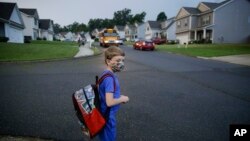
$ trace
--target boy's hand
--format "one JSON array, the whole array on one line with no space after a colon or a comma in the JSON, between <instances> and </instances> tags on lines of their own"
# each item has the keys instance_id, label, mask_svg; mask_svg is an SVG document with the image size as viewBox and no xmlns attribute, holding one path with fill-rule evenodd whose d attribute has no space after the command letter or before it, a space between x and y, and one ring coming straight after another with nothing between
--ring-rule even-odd
<instances>
[{"instance_id":1,"label":"boy's hand","mask_svg":"<svg viewBox=\"0 0 250 141\"><path fill-rule=\"evenodd\" d=\"M121 95L121 99L123 103L127 103L129 100L128 96Z\"/></svg>"}]
</instances>

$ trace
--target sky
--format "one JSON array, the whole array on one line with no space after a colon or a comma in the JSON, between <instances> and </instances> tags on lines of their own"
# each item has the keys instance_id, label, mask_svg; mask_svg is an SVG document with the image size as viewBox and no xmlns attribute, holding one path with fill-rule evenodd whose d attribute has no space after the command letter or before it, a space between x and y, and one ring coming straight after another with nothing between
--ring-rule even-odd
<instances>
[{"instance_id":1,"label":"sky","mask_svg":"<svg viewBox=\"0 0 250 141\"><path fill-rule=\"evenodd\" d=\"M76 21L76 22L81 23L88 24L89 20L91 19L99 18L103 19L107 18L112 19L115 12L121 10L125 8L131 9L131 14L138 14L144 11L146 14L145 21L150 20L156 20L157 16L160 12L165 12L168 18L176 16L181 7L196 7L201 2L220 2L224 0L0 0L0 2L13 2L17 3L19 8L34 8L38 10L39 18L42 19L52 19L56 23L60 24L61 26L65 26L71 24Z\"/></svg>"}]
</instances>

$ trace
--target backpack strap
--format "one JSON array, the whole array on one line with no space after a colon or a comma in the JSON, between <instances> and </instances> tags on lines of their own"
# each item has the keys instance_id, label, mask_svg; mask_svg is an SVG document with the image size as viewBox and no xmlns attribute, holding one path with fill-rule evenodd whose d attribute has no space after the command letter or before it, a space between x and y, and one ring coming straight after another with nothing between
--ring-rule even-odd
<instances>
[{"instance_id":1,"label":"backpack strap","mask_svg":"<svg viewBox=\"0 0 250 141\"><path fill-rule=\"evenodd\" d=\"M102 76L98 81L98 76L96 76L96 86L98 86L103 82L105 78L110 77L114 78L113 79L114 92L115 94L116 86L116 85L114 76L110 73L107 73L103 75ZM109 119L109 118L111 107L107 107L106 111L104 115L104 116L107 122Z\"/></svg>"},{"instance_id":2,"label":"backpack strap","mask_svg":"<svg viewBox=\"0 0 250 141\"><path fill-rule=\"evenodd\" d=\"M98 76L96 76L96 85L100 85L104 80L104 79L108 77L112 77L113 79L114 93L116 89L115 78L114 77L111 73L107 73L103 75L102 76L98 81Z\"/></svg>"}]
</instances>

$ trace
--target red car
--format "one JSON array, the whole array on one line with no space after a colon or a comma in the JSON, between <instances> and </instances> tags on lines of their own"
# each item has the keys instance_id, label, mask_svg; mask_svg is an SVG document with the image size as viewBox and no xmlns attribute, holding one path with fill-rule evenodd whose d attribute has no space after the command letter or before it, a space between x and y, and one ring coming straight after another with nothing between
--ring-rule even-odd
<instances>
[{"instance_id":1,"label":"red car","mask_svg":"<svg viewBox=\"0 0 250 141\"><path fill-rule=\"evenodd\" d=\"M156 38L152 38L152 40L154 43L159 45L160 44L165 44L166 43L166 39L161 39L163 38L154 37Z\"/></svg>"},{"instance_id":2,"label":"red car","mask_svg":"<svg viewBox=\"0 0 250 141\"><path fill-rule=\"evenodd\" d=\"M138 40L140 41L136 41L133 45L134 49L147 50L154 50L155 49L155 45L152 41L148 40Z\"/></svg>"}]
</instances>

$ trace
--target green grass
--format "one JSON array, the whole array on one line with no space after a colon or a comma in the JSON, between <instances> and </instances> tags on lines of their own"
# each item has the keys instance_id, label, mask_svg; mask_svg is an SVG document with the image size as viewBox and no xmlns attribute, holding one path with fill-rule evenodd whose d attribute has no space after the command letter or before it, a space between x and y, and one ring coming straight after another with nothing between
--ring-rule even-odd
<instances>
[{"instance_id":1,"label":"green grass","mask_svg":"<svg viewBox=\"0 0 250 141\"><path fill-rule=\"evenodd\" d=\"M49 60L67 58L71 58L78 52L78 48L76 43L68 42L61 42L41 41L34 41L31 43L22 44L12 43L0 43L0 61L26 61L45 60Z\"/></svg>"},{"instance_id":2,"label":"green grass","mask_svg":"<svg viewBox=\"0 0 250 141\"><path fill-rule=\"evenodd\" d=\"M246 54L250 54L250 44L191 44L193 45L188 45L187 47L184 45L157 45L156 47L158 51L165 51L175 53L182 54L190 56L212 57L220 56L235 55Z\"/></svg>"}]
</instances>

